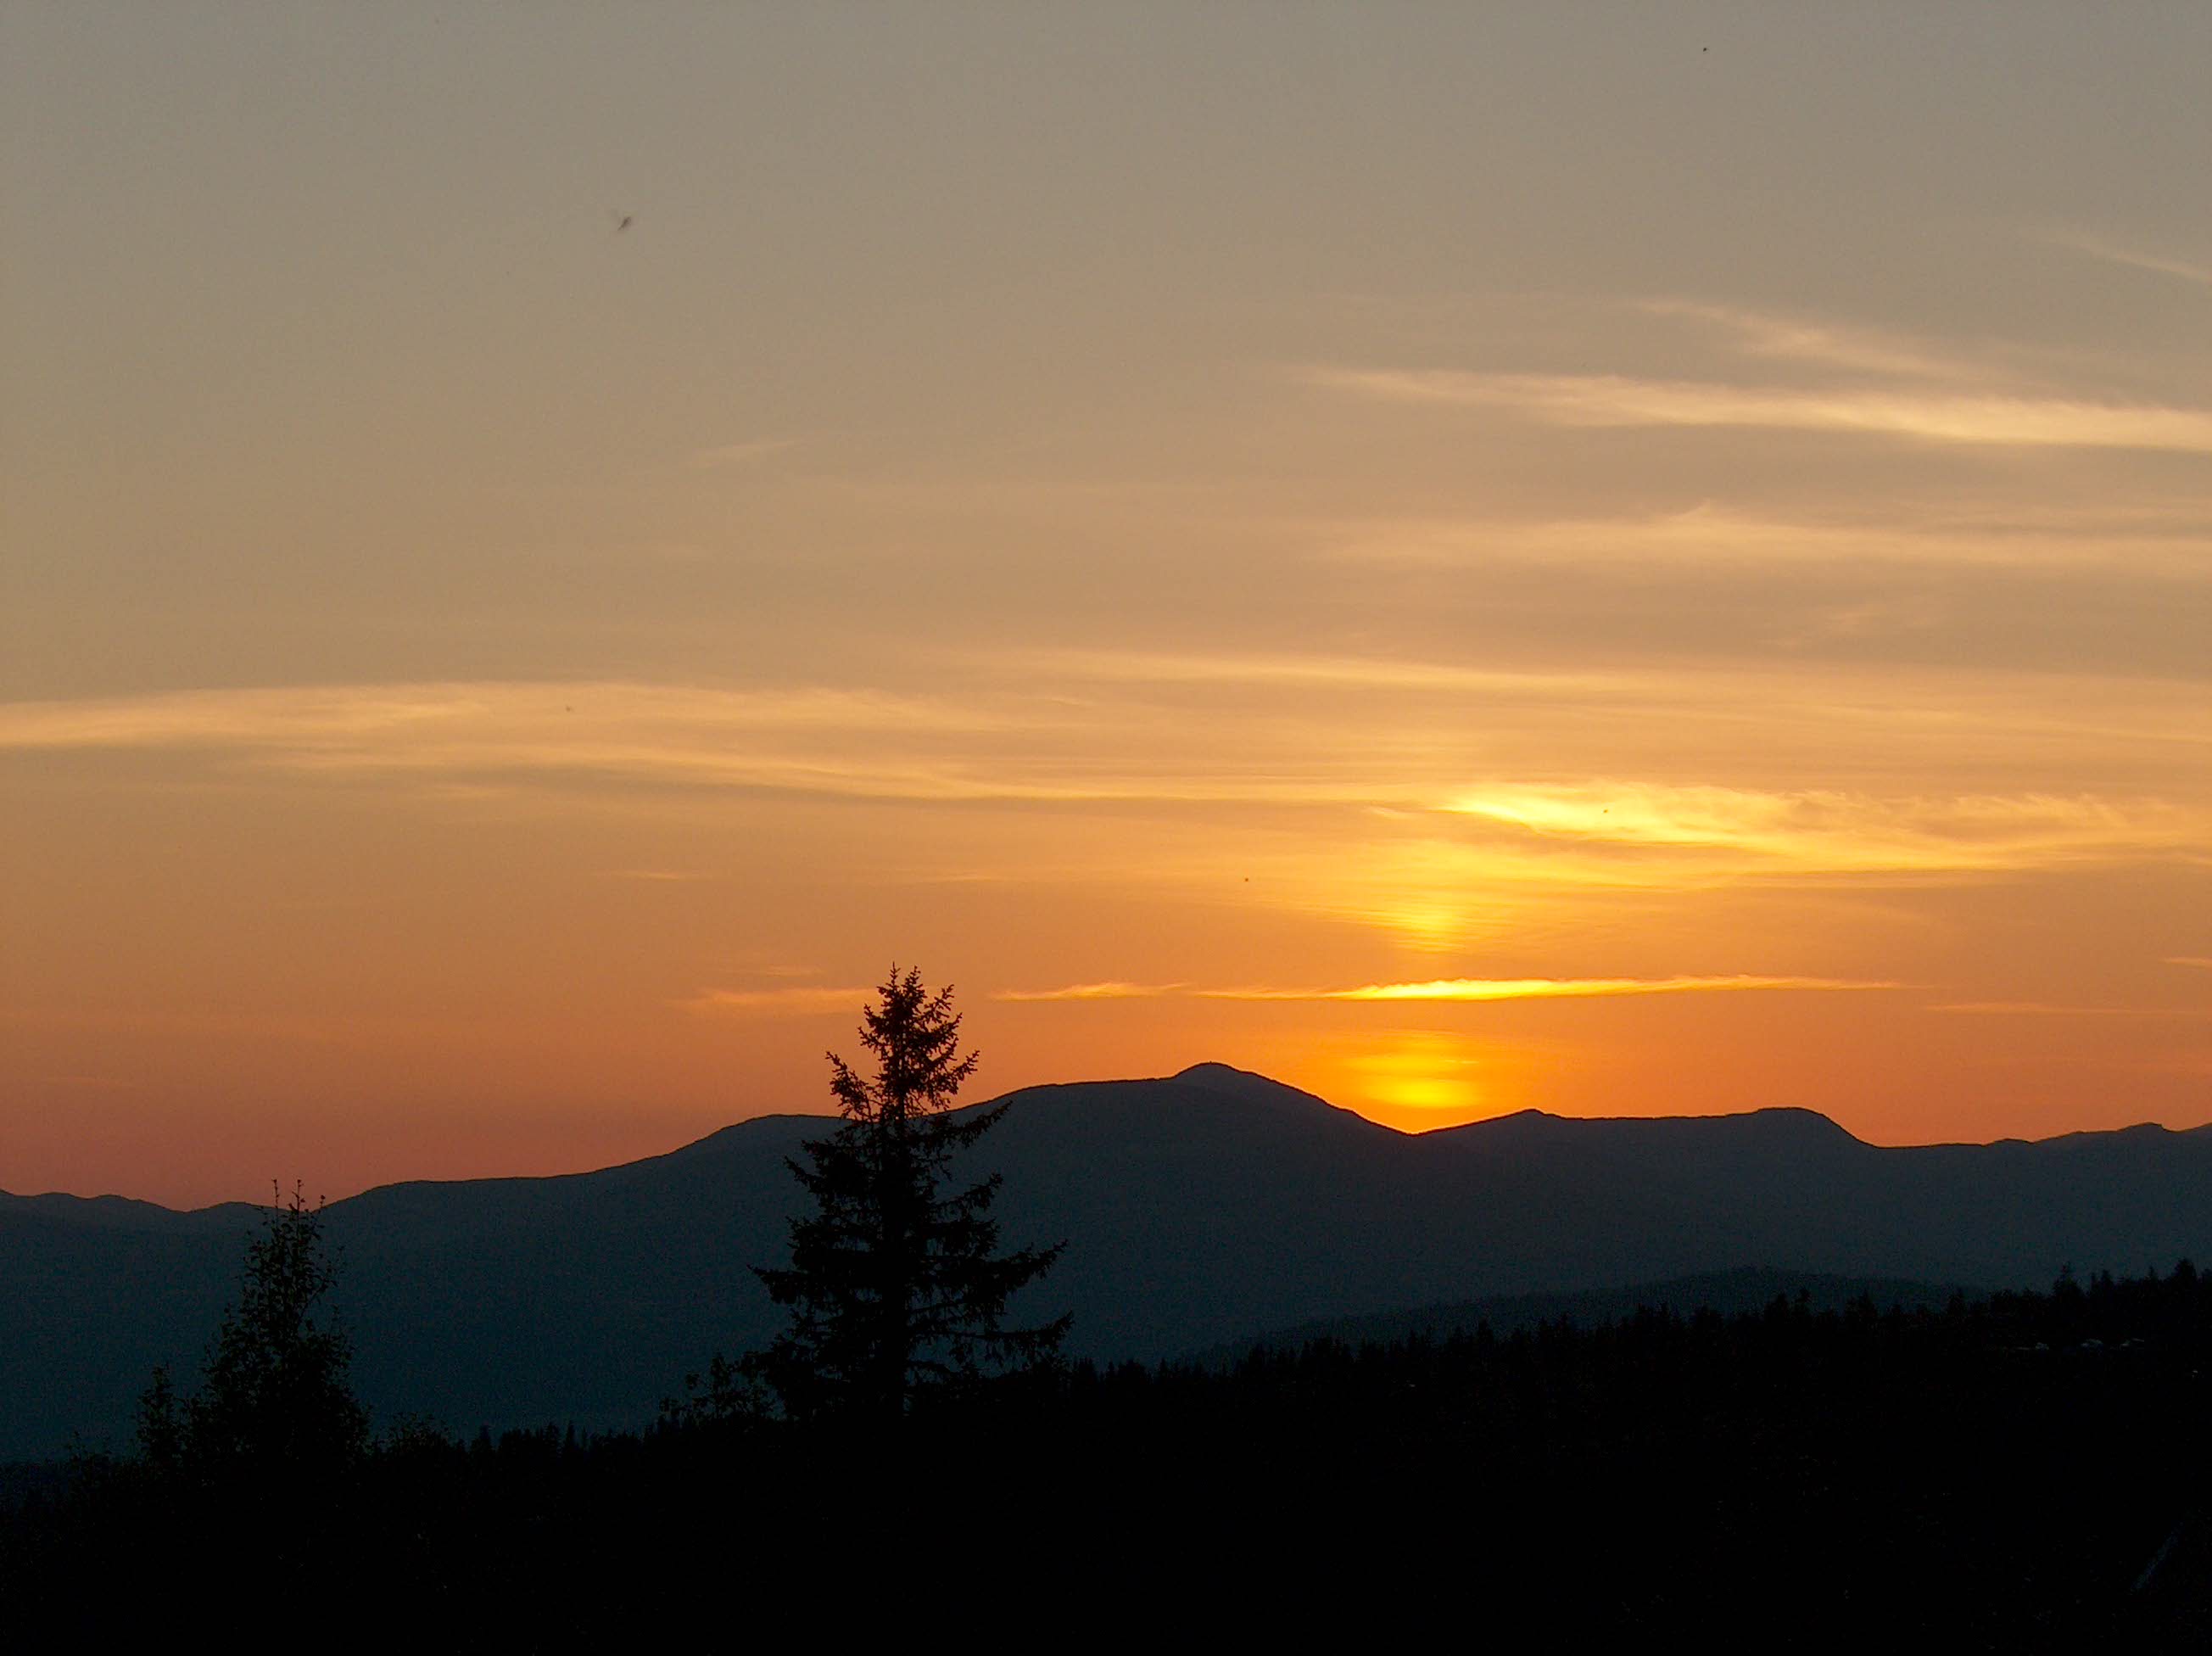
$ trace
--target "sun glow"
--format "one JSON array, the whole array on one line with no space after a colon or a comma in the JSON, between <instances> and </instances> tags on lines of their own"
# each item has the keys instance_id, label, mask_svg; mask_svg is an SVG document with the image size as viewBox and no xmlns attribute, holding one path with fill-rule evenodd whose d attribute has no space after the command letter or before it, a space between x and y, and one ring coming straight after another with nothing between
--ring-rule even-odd
<instances>
[{"instance_id":1,"label":"sun glow","mask_svg":"<svg viewBox=\"0 0 2212 1656\"><path fill-rule=\"evenodd\" d=\"M1523 1084L1530 1055L1453 1032L1426 1028L1395 1028L1364 1034L1346 1031L1334 1038L1273 1058L1283 1077L1375 1121L1407 1131L1425 1131L1481 1119L1524 1107Z\"/></svg>"}]
</instances>

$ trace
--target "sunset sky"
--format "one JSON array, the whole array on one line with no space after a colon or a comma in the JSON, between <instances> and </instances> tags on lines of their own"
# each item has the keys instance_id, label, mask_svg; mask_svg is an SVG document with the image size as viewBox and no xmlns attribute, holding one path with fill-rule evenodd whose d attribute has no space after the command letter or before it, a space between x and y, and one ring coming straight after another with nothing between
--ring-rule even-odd
<instances>
[{"instance_id":1,"label":"sunset sky","mask_svg":"<svg viewBox=\"0 0 2212 1656\"><path fill-rule=\"evenodd\" d=\"M2212 6L117 6L3 0L0 54L0 1187L210 1202L298 1178L334 1197L392 1178L574 1170L658 1152L754 1113L830 1108L825 1062L893 961L957 988L988 1093L1227 1061L1413 1129L1532 1107L1587 1116L1812 1106L1875 1142L1977 1140L2212 1116Z\"/></svg>"}]
</instances>

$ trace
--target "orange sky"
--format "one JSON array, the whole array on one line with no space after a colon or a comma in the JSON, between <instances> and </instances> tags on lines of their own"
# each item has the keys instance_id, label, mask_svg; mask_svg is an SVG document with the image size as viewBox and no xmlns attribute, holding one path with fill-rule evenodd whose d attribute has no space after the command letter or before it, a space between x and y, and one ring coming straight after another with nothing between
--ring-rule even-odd
<instances>
[{"instance_id":1,"label":"orange sky","mask_svg":"<svg viewBox=\"0 0 2212 1656\"><path fill-rule=\"evenodd\" d=\"M1503 19L1417 7L878 10L9 8L0 26L0 1187L210 1201L297 1176L334 1196L395 1178L571 1170L659 1151L757 1111L829 1107L824 1063L894 959L957 987L988 1092L1226 1060L1415 1129L1518 1109L1641 1114L1807 1105L1887 1143L2212 1120L2212 260L2201 203L2212 15L2183 4L2098 17L2063 5L1984 14L1644 7Z\"/></svg>"}]
</instances>

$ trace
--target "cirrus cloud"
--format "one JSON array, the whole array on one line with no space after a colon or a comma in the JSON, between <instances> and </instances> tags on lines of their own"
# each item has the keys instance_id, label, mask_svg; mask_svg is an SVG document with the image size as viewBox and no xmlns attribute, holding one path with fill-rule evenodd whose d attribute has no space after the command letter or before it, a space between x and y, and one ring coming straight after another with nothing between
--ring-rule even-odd
<instances>
[{"instance_id":1,"label":"cirrus cloud","mask_svg":"<svg viewBox=\"0 0 2212 1656\"><path fill-rule=\"evenodd\" d=\"M1369 400L1412 405L1498 407L1547 424L1596 428L1758 428L1885 435L1939 443L2212 452L2212 411L2195 407L2112 403L2050 397L1986 395L1957 392L1831 387L1747 387L1712 381L1645 379L1611 374L1490 373L1446 369L1318 369L1307 371L1311 382Z\"/></svg>"},{"instance_id":2,"label":"cirrus cloud","mask_svg":"<svg viewBox=\"0 0 2212 1656\"><path fill-rule=\"evenodd\" d=\"M1897 983L1808 977L1735 974L1721 976L1484 978L1466 977L1368 984L1347 988L1196 987L1182 984L1146 985L1127 983L1079 984L1056 989L1000 991L991 998L1003 1002L1030 1002L1181 996L1198 999L1245 1002L1469 1002L1753 990L1869 990L1901 988Z\"/></svg>"}]
</instances>

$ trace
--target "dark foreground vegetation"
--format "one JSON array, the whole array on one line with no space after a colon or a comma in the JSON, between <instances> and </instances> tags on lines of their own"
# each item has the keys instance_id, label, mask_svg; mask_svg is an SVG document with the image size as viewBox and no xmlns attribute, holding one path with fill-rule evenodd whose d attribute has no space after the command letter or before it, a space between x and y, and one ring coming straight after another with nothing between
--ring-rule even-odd
<instances>
[{"instance_id":1,"label":"dark foreground vegetation","mask_svg":"<svg viewBox=\"0 0 2212 1656\"><path fill-rule=\"evenodd\" d=\"M790 1263L758 1269L791 1324L770 1349L714 1362L647 1432L583 1436L558 1426L465 1442L422 1422L375 1434L350 1388L350 1341L324 1313L337 1269L301 1194L270 1207L194 1386L156 1370L141 1403L136 1453L16 1480L0 1537L0 1629L64 1628L99 1642L260 1620L268 1636L327 1646L500 1651L664 1643L894 1639L902 1646L1351 1639L1516 1637L1571 1648L1627 1635L1759 1650L1902 1635L1968 1649L2212 1647L2212 1533L2206 1530L2212 1287L2185 1263L2168 1275L1883 1312L1870 1296L1823 1312L1802 1295L1739 1316L1650 1311L1593 1324L1255 1349L1229 1361L1103 1368L1058 1355L1066 1320L1006 1327L1008 1298L1048 1269L1058 1247L1002 1252L991 1209L999 1183L953 1178L954 1157L1000 1113L949 1113L976 1060L961 1050L950 995L894 969L862 1026L873 1077L831 1059L842 1123L791 1166L811 1201L791 1227Z\"/></svg>"},{"instance_id":2,"label":"dark foreground vegetation","mask_svg":"<svg viewBox=\"0 0 2212 1656\"><path fill-rule=\"evenodd\" d=\"M1822 1312L1781 1300L1759 1315L1645 1313L1605 1326L1256 1353L1228 1367L1057 1365L921 1403L902 1421L799 1422L745 1409L678 1408L650 1431L583 1438L558 1427L465 1441L420 1425L297 1459L86 1460L61 1478L17 1477L0 1548L0 1585L15 1628L56 1620L97 1635L262 1610L323 1643L401 1638L427 1650L552 1647L641 1635L668 1616L708 1610L737 1641L795 1612L826 1628L893 1623L914 1636L982 1641L1115 1629L1159 1636L1344 1628L1577 1635L1631 1628L1725 1645L1820 1644L1843 1633L1940 1632L1966 1647L2200 1647L2212 1628L2212 1539L2203 1530L2212 1430L2212 1285L2185 1265L2162 1278L2095 1282L1935 1310Z\"/></svg>"}]
</instances>

